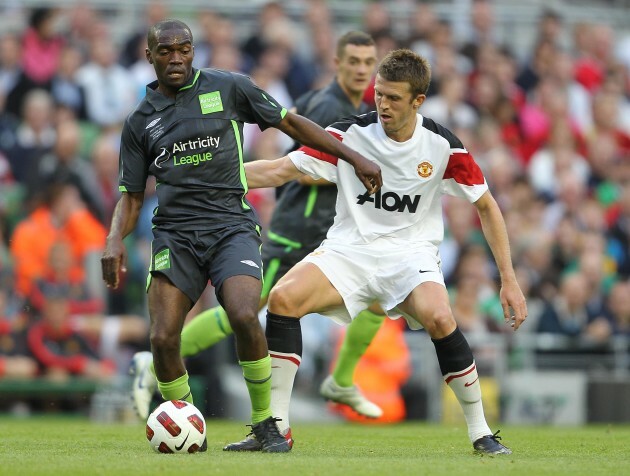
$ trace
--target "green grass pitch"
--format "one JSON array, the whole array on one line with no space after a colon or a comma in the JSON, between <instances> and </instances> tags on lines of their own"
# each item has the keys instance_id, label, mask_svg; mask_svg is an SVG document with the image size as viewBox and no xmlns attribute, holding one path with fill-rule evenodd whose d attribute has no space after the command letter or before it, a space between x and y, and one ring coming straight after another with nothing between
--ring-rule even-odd
<instances>
[{"instance_id":1,"label":"green grass pitch","mask_svg":"<svg viewBox=\"0 0 630 476\"><path fill-rule=\"evenodd\" d=\"M241 454L222 452L223 444L241 439L246 432L243 422L208 420L208 452L191 455L165 455L154 453L146 443L143 424L98 424L79 418L37 417L22 419L0 417L0 474L9 476L26 475L175 475L298 476L317 475L327 476L342 475L494 475L630 475L630 425L606 425L577 428L527 427L502 427L503 442L514 450L514 455L498 457L482 457L473 454L464 428L422 423L406 423L392 426L296 423L293 428L296 443L291 454Z\"/></svg>"}]
</instances>

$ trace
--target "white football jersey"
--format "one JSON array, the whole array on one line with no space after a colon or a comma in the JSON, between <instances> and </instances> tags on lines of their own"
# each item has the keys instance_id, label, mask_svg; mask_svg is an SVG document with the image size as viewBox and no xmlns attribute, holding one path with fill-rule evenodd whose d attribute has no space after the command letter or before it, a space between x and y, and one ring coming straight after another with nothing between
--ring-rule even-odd
<instances>
[{"instance_id":1,"label":"white football jersey","mask_svg":"<svg viewBox=\"0 0 630 476\"><path fill-rule=\"evenodd\" d=\"M409 247L424 246L428 242L436 246L443 240L444 230L441 198L443 194L458 196L475 203L488 188L484 176L473 158L454 134L432 120L419 115L413 136L406 142L396 142L386 135L375 112L345 119L328 127L328 132L381 167L383 182L382 190L370 196L350 165L345 161L305 146L288 155L299 170L314 178L323 178L338 185L335 221L326 238L348 244L368 244Z\"/></svg>"}]
</instances>

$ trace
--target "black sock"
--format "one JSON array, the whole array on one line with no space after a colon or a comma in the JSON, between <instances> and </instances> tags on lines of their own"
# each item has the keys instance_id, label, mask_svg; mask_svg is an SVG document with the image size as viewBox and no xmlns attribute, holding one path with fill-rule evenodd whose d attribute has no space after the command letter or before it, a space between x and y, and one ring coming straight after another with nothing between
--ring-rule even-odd
<instances>
[{"instance_id":1,"label":"black sock","mask_svg":"<svg viewBox=\"0 0 630 476\"><path fill-rule=\"evenodd\" d=\"M440 368L442 375L458 372L469 367L473 364L474 360L473 354L467 341L458 327L449 335L440 339L431 339L435 347Z\"/></svg>"},{"instance_id":2,"label":"black sock","mask_svg":"<svg viewBox=\"0 0 630 476\"><path fill-rule=\"evenodd\" d=\"M266 329L265 333L267 340L269 350L289 354L296 354L301 357L302 353L302 337L300 320L297 318L288 317L275 314L268 311L267 316Z\"/></svg>"}]
</instances>

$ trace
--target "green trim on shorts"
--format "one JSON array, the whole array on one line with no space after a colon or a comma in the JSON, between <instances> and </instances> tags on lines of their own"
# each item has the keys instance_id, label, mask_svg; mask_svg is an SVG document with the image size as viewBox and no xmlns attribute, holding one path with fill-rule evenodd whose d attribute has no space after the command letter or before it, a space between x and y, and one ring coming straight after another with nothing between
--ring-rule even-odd
<instances>
[{"instance_id":1,"label":"green trim on shorts","mask_svg":"<svg viewBox=\"0 0 630 476\"><path fill-rule=\"evenodd\" d=\"M262 274L264 279L263 283L263 287L261 293L261 297L267 297L269 294L274 283L276 275L281 264L281 260L278 258L273 258L270 262L266 272Z\"/></svg>"},{"instance_id":2,"label":"green trim on shorts","mask_svg":"<svg viewBox=\"0 0 630 476\"><path fill-rule=\"evenodd\" d=\"M265 268L264 263L261 258L261 273L260 277L263 288L265 284ZM255 225L255 230L259 237L261 237L261 230L262 232L260 225L256 224L258 225ZM263 244L261 239L261 242L259 246L259 252L262 257L262 250Z\"/></svg>"}]
</instances>

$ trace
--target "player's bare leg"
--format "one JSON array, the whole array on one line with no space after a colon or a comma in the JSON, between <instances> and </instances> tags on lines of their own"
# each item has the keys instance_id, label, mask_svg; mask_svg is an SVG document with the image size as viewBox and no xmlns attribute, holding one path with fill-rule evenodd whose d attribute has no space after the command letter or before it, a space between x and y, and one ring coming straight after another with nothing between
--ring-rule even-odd
<instances>
[{"instance_id":1,"label":"player's bare leg","mask_svg":"<svg viewBox=\"0 0 630 476\"><path fill-rule=\"evenodd\" d=\"M405 312L413 316L422 324L434 343L441 372L446 383L453 391L462 407L468 428L469 437L476 452L487 454L511 454L511 450L499 442L498 432L493 434L486 421L483 408L480 384L473 355L468 343L458 327L451 311L446 289L443 285L433 282L425 282L416 287L403 303L399 307Z\"/></svg>"},{"instance_id":2,"label":"player's bare leg","mask_svg":"<svg viewBox=\"0 0 630 476\"><path fill-rule=\"evenodd\" d=\"M252 430L263 452L285 452L290 451L291 447L278 428L276 419L273 417L270 405L271 395L271 360L267 348L267 342L258 318L258 308L261 291L261 281L250 276L234 276L227 279L223 284L220 291L223 303L236 339L237 353L244 377L250 396L252 407ZM223 449L230 451L239 450L228 446Z\"/></svg>"}]
</instances>

